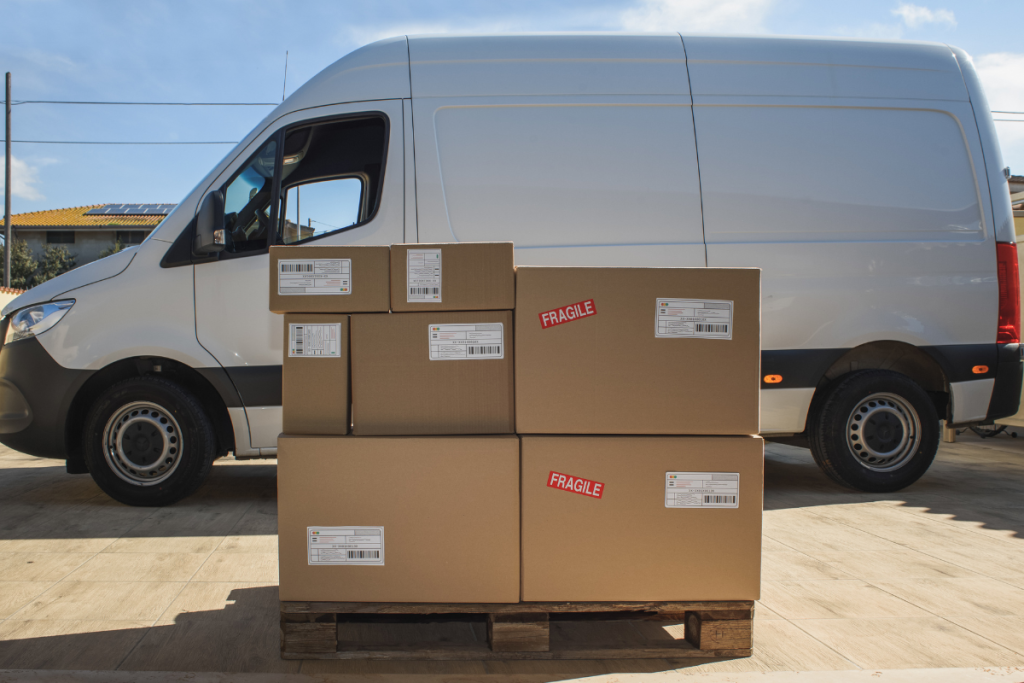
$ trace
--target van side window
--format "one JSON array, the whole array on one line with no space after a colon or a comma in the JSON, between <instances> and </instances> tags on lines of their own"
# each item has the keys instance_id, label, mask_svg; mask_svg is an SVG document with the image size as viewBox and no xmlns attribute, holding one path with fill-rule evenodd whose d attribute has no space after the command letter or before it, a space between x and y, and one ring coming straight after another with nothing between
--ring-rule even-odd
<instances>
[{"instance_id":1,"label":"van side window","mask_svg":"<svg viewBox=\"0 0 1024 683\"><path fill-rule=\"evenodd\" d=\"M280 224L277 241L281 244L293 244L310 240L369 221L376 211L383 174L383 165L386 149L386 124L381 118L337 121L292 129L286 134L283 151Z\"/></svg>"},{"instance_id":2,"label":"van side window","mask_svg":"<svg viewBox=\"0 0 1024 683\"><path fill-rule=\"evenodd\" d=\"M266 249L271 220L270 212L277 147L277 140L270 140L228 185L225 191L225 230L228 237L225 250L232 253Z\"/></svg>"}]
</instances>

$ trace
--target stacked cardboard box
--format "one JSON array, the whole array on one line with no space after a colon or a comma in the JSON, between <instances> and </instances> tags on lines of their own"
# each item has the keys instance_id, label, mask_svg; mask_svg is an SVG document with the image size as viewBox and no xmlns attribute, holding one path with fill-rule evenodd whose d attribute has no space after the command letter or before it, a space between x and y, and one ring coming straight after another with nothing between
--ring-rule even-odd
<instances>
[{"instance_id":1,"label":"stacked cardboard box","mask_svg":"<svg viewBox=\"0 0 1024 683\"><path fill-rule=\"evenodd\" d=\"M285 313L283 376L283 426L278 452L281 600L407 602L517 602L519 598L519 439L515 436L512 315L515 299L512 243L401 245L389 247L272 247L270 310Z\"/></svg>"},{"instance_id":2,"label":"stacked cardboard box","mask_svg":"<svg viewBox=\"0 0 1024 683\"><path fill-rule=\"evenodd\" d=\"M758 433L760 308L758 269L520 267L517 271L516 334L516 425L521 438L522 518L522 601L607 601L750 600L759 597L764 446Z\"/></svg>"},{"instance_id":3,"label":"stacked cardboard box","mask_svg":"<svg viewBox=\"0 0 1024 683\"><path fill-rule=\"evenodd\" d=\"M752 269L514 267L511 243L285 248L271 249L271 309L285 313L284 430L278 450L281 599L292 601L441 602L753 600L759 597L763 445L758 433L760 308L759 271Z\"/></svg>"}]
</instances>

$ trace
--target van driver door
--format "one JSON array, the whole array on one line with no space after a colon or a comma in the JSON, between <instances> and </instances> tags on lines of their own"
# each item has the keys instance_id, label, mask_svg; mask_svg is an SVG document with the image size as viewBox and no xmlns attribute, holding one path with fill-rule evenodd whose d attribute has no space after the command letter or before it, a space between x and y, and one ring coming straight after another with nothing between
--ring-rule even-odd
<instances>
[{"instance_id":1,"label":"van driver door","mask_svg":"<svg viewBox=\"0 0 1024 683\"><path fill-rule=\"evenodd\" d=\"M388 244L404 241L404 132L402 100L390 100L316 108L288 115L264 131L208 189L224 192L226 248L215 257L195 265L196 338L226 370L244 405L228 409L233 413L237 452L253 454L259 449L274 449L281 426L281 372L283 316L269 312L269 246L273 244L320 245ZM239 425L248 423L249 435L239 434Z\"/></svg>"}]
</instances>

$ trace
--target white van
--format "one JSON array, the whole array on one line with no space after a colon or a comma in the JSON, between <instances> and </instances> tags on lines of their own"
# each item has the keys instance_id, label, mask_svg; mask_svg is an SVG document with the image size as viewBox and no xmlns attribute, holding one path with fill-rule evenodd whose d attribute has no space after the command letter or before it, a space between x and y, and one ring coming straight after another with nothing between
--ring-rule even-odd
<instances>
[{"instance_id":1,"label":"white van","mask_svg":"<svg viewBox=\"0 0 1024 683\"><path fill-rule=\"evenodd\" d=\"M144 243L46 282L5 306L0 364L0 441L23 452L66 460L69 473L89 472L110 496L133 505L166 505L197 490L218 456L272 457L281 425L282 317L268 312L268 247L272 244L381 244L404 242L514 241L517 264L592 266L757 266L763 270L762 432L772 438L805 439L822 468L839 483L869 491L894 491L919 479L935 456L942 420L955 425L985 422L1017 412L1022 378L1016 247L1006 177L989 109L968 55L942 44L832 40L612 34L393 38L361 48L322 71L279 106L205 177Z\"/></svg>"}]
</instances>

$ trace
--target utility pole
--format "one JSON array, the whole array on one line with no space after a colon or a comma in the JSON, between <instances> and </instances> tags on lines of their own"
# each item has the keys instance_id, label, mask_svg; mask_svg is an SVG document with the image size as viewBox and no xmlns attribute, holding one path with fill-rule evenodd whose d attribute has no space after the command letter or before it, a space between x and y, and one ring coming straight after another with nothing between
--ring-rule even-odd
<instances>
[{"instance_id":1,"label":"utility pole","mask_svg":"<svg viewBox=\"0 0 1024 683\"><path fill-rule=\"evenodd\" d=\"M11 138L11 73L7 71L6 76L5 109L5 190L4 213L4 257L3 286L9 288L11 279Z\"/></svg>"}]
</instances>

